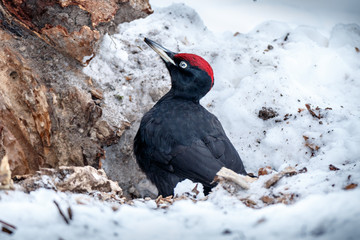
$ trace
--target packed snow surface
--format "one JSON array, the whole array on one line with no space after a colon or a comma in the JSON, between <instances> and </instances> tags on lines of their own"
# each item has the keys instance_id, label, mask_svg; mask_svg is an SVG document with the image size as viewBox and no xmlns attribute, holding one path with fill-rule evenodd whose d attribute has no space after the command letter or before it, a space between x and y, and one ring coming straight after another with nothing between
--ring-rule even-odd
<instances>
[{"instance_id":1,"label":"packed snow surface","mask_svg":"<svg viewBox=\"0 0 360 240\"><path fill-rule=\"evenodd\" d=\"M115 125L120 125L121 121L138 122L144 112L169 89L170 81L167 71L160 59L142 40L145 36L174 51L199 54L210 63L215 73L215 86L200 103L218 117L241 157L247 170L257 175L259 168L270 166L274 172L260 177L248 189L233 194L218 186L207 198L196 201L191 197L186 200L179 200L164 208L158 207L154 200L137 199L132 205L101 201L85 195L54 192L50 190L42 189L26 194L19 191L0 192L0 219L17 227L12 236L0 231L0 239L358 239L360 231L360 169L360 27L356 24L337 24L328 33L311 26L291 25L281 22L264 22L248 33L229 33L216 34L209 31L195 11L179 3L166 8L160 8L147 18L119 25L117 35L105 36L98 54L84 71L101 85L105 95L104 116ZM264 188L264 183L275 174L289 166L294 167L299 173L293 176L285 177L268 189ZM291 204L277 204L268 206L260 198L292 195ZM57 201L64 212L70 205L74 218L67 225L52 200ZM176 190L179 195L192 190L196 184L185 180ZM262 108L275 110L276 117L265 120L259 118L259 112ZM244 203L245 198L256 204L251 208Z\"/></svg>"}]
</instances>

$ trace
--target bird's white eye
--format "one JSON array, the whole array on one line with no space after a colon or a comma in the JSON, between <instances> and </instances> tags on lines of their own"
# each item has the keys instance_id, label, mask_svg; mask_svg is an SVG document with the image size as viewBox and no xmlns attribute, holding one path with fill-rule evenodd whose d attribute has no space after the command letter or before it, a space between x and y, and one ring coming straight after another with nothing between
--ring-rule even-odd
<instances>
[{"instance_id":1,"label":"bird's white eye","mask_svg":"<svg viewBox=\"0 0 360 240\"><path fill-rule=\"evenodd\" d=\"M183 61L182 60L179 64L180 67L184 69L187 67L187 63Z\"/></svg>"}]
</instances>

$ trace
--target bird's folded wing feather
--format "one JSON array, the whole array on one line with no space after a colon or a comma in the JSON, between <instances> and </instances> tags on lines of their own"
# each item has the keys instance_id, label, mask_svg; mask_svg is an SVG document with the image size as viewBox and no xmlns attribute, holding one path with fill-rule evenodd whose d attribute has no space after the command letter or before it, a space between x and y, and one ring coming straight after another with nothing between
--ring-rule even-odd
<instances>
[{"instance_id":1,"label":"bird's folded wing feather","mask_svg":"<svg viewBox=\"0 0 360 240\"><path fill-rule=\"evenodd\" d=\"M178 145L172 152L172 157L168 164L164 164L164 162L158 158L152 163L154 163L163 169L169 171L169 170L178 176L182 178L187 178L195 182L202 182L205 186L210 187L216 173L225 165L215 157L213 153L209 148L203 141L200 140L195 142L190 146Z\"/></svg>"}]
</instances>

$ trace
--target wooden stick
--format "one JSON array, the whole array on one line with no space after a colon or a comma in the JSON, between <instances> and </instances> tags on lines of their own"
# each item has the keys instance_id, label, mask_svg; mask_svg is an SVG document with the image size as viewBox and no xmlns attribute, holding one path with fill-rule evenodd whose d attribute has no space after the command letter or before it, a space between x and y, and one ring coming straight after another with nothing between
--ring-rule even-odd
<instances>
[{"instance_id":1,"label":"wooden stick","mask_svg":"<svg viewBox=\"0 0 360 240\"><path fill-rule=\"evenodd\" d=\"M216 176L219 177L221 177L227 180L229 180L235 183L244 189L249 189L249 185L246 177L238 174L233 171L230 169L223 167L217 172Z\"/></svg>"},{"instance_id":2,"label":"wooden stick","mask_svg":"<svg viewBox=\"0 0 360 240\"><path fill-rule=\"evenodd\" d=\"M68 223L69 225L69 221L62 211L58 203L54 200L55 201L53 201L57 208L60 214L63 218L67 225Z\"/></svg>"},{"instance_id":3,"label":"wooden stick","mask_svg":"<svg viewBox=\"0 0 360 240\"><path fill-rule=\"evenodd\" d=\"M0 224L1 223L11 228L16 229L16 227L15 226L4 221L0 220Z\"/></svg>"}]
</instances>

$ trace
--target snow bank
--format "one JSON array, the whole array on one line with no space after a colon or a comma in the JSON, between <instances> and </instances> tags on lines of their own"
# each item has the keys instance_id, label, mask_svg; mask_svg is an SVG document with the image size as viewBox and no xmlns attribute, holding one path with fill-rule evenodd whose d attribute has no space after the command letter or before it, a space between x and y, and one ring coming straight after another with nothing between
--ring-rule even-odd
<instances>
[{"instance_id":1,"label":"snow bank","mask_svg":"<svg viewBox=\"0 0 360 240\"><path fill-rule=\"evenodd\" d=\"M56 193L51 190L42 189L28 194L20 192L13 192L8 195L1 193L0 219L17 226L13 236L0 232L1 239L36 239L40 240L59 239L137 239L229 239L335 239L356 239L359 234L360 211L358 200L360 196L359 191L339 192L328 194L314 194L291 206L279 204L274 205L258 210L246 207L224 191L219 190L207 201L201 201L194 203L190 200L184 200L176 202L167 209L156 209L155 201L136 201L133 206L102 202L81 194L74 194ZM70 206L73 216L70 224L66 224L52 200L57 201L62 210L66 215L66 209Z\"/></svg>"},{"instance_id":2,"label":"snow bank","mask_svg":"<svg viewBox=\"0 0 360 240\"><path fill-rule=\"evenodd\" d=\"M0 219L18 226L13 236L0 233L1 239L23 239L27 238L46 239L151 239L156 238L195 239L355 239L360 233L360 189L344 190L348 185L360 183L360 109L359 105L360 81L360 28L357 24L345 25L339 24L326 34L310 26L292 26L279 22L265 22L247 34L214 34L208 30L195 11L181 4L177 4L167 8L159 9L150 17L119 25L117 34L105 37L98 54L84 71L104 88L104 117L111 120L114 125L120 125L122 121L139 121L143 113L151 107L169 88L170 78L159 56L143 43L144 35L174 51L196 53L209 61L215 72L215 85L211 92L202 100L202 104L218 117L242 158L247 171L257 174L258 168L269 166L276 172L291 166L299 170L303 169L303 173L281 179L274 187L265 190L263 183L273 175L262 176L246 191L233 195L219 187L204 200L194 203L190 200L177 201L166 209L157 209L154 200L136 200L133 206L96 201L84 195L57 193L47 190L41 190L26 194L19 192L0 192ZM260 197L293 194L297 197L293 205L280 204L264 207ZM68 225L64 222L53 203L54 198L64 207L71 206L75 218ZM279 116L267 120L259 119L258 114L263 107L275 110ZM252 209L243 204L241 200L246 198L254 201L260 209ZM77 203L76 198L87 199L85 204Z\"/></svg>"},{"instance_id":3,"label":"snow bank","mask_svg":"<svg viewBox=\"0 0 360 240\"><path fill-rule=\"evenodd\" d=\"M314 182L307 180L313 177L315 182L330 185L337 183L328 191L337 191L343 188L349 174L357 183L360 178L359 173L360 167L355 165L359 158L360 150L357 146L360 142L360 116L358 103L360 88L359 84L360 70L359 52L355 48L360 45L359 35L360 27L356 25L335 25L328 39L314 28L303 26L294 27L278 22L265 22L248 34L223 34L215 35L208 31L195 11L181 4L176 4L171 7L160 9L148 18L122 24L118 28L119 33L105 38L100 53L84 71L93 78L100 82L105 90L105 100L104 115L113 122L119 124L125 115L126 121L139 121L144 113L169 89L170 81L167 71L160 59L142 40L145 35L174 51L195 53L207 59L213 67L215 75L215 85L211 92L202 100L202 104L219 118L241 156L248 171L256 173L260 167L269 166L279 171L290 165L300 168L308 167L308 172L298 180L308 182L298 185L300 193L307 195L307 189L314 187ZM257 116L262 107L272 107L280 116L264 121ZM323 117L319 119L313 117L306 109L305 104L310 104L314 110L318 105L322 110ZM348 174L339 174L329 171L329 164L336 165ZM320 148L314 153L307 145L314 144ZM120 105L115 95L124 96ZM130 74L132 80L126 80ZM306 142L304 136L309 138Z\"/></svg>"}]
</instances>

